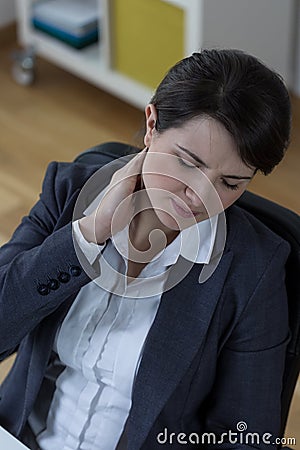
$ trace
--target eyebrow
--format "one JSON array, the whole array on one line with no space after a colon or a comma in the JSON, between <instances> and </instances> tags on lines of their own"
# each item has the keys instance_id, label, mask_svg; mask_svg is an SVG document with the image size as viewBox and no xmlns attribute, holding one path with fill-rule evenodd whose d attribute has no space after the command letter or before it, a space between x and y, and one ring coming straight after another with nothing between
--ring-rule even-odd
<instances>
[{"instance_id":1,"label":"eyebrow","mask_svg":"<svg viewBox=\"0 0 300 450\"><path fill-rule=\"evenodd\" d=\"M194 153L178 144L175 145L178 147L178 148L186 153L196 161L200 164L206 168L208 168L210 167L195 154ZM226 174L222 175L224 178L239 179L237 180L244 179L252 179L253 176L247 176L229 175L224 175Z\"/></svg>"}]
</instances>

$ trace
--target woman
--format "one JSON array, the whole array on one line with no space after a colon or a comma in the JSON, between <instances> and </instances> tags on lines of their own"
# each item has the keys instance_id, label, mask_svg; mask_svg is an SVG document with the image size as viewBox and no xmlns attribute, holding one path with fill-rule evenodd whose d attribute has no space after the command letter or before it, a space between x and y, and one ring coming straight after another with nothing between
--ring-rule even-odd
<instances>
[{"instance_id":1,"label":"woman","mask_svg":"<svg viewBox=\"0 0 300 450\"><path fill-rule=\"evenodd\" d=\"M258 170L267 175L281 160L288 145L290 129L290 104L288 94L279 76L253 57L237 50L204 50L179 62L166 75L146 109L145 150L104 167L86 166L80 164L51 163L47 171L40 200L23 220L10 241L1 250L1 357L5 358L18 348L16 363L1 387L0 424L33 448L83 450L124 448L153 450L167 444L172 447L263 448L279 434L281 407L280 400L288 327L284 266L289 252L288 244L234 204Z\"/></svg>"}]
</instances>

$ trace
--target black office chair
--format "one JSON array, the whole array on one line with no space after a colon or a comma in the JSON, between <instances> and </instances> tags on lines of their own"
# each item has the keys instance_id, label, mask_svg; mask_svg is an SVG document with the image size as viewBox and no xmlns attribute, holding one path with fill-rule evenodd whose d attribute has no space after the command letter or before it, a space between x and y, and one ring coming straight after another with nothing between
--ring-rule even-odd
<instances>
[{"instance_id":1,"label":"black office chair","mask_svg":"<svg viewBox=\"0 0 300 450\"><path fill-rule=\"evenodd\" d=\"M300 285L299 281L300 267L300 216L288 209L256 194L246 191L237 202L237 205L251 213L272 230L284 239L290 243L291 251L286 266L286 284L288 296L289 316L291 335L291 339L288 346L286 358L282 398L282 413L281 436L284 436L285 429L291 402L297 381L300 369ZM133 146L118 142L108 142L93 147L83 152L76 157L75 162L79 162L89 164L99 164L100 154L102 165L104 160L105 164L110 162L115 159L127 155L136 153L140 150Z\"/></svg>"}]
</instances>

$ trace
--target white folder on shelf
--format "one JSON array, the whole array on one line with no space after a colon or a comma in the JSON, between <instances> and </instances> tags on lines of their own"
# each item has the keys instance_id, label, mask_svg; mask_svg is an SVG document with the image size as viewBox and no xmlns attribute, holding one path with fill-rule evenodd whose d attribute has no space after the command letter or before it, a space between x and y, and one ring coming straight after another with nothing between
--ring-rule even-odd
<instances>
[{"instance_id":1,"label":"white folder on shelf","mask_svg":"<svg viewBox=\"0 0 300 450\"><path fill-rule=\"evenodd\" d=\"M38 20L67 31L75 31L93 27L93 28L97 27L98 21L101 14L97 0L44 0L33 4L33 17Z\"/></svg>"},{"instance_id":2,"label":"white folder on shelf","mask_svg":"<svg viewBox=\"0 0 300 450\"><path fill-rule=\"evenodd\" d=\"M3 428L0 425L0 449L3 450L30 450L29 448L19 441L13 436Z\"/></svg>"}]
</instances>

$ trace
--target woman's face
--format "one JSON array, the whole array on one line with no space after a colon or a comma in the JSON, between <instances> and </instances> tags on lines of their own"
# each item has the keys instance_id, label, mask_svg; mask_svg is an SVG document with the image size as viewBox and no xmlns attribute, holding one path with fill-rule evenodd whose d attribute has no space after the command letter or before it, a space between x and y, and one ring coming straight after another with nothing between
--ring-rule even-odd
<instances>
[{"instance_id":1,"label":"woman's face","mask_svg":"<svg viewBox=\"0 0 300 450\"><path fill-rule=\"evenodd\" d=\"M142 175L149 199L160 221L169 228L179 230L204 220L220 212L230 206L242 195L255 172L255 168L250 168L242 162L238 154L237 149L232 137L220 123L210 118L199 117L191 120L179 128L169 129L160 134L155 130L156 112L154 105L148 105L146 109L146 123L147 127L144 142L149 149L144 162Z\"/></svg>"}]
</instances>

